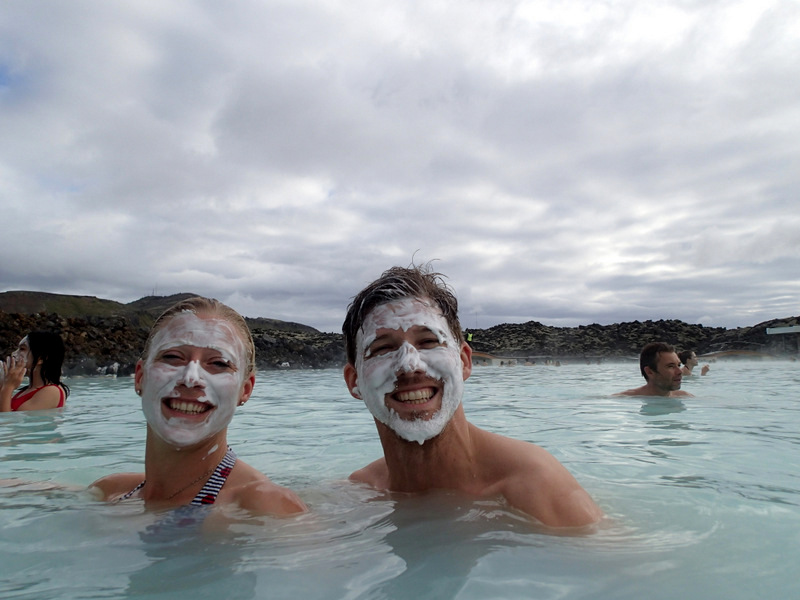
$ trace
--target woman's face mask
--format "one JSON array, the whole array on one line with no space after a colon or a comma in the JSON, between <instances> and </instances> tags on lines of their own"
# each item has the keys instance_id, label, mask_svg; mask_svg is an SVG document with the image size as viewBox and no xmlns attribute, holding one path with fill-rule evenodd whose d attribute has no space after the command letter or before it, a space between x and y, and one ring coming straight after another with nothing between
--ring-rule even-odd
<instances>
[{"instance_id":1,"label":"woman's face mask","mask_svg":"<svg viewBox=\"0 0 800 600\"><path fill-rule=\"evenodd\" d=\"M137 371L137 383L140 379L143 412L153 432L165 441L177 447L185 447L194 445L224 430L230 422L237 406L241 401L247 366L245 345L235 327L225 319L201 316L188 311L171 318L153 337L148 355Z\"/></svg>"},{"instance_id":2,"label":"woman's face mask","mask_svg":"<svg viewBox=\"0 0 800 600\"><path fill-rule=\"evenodd\" d=\"M32 370L30 346L29 345L28 337L26 335L19 343L17 348L11 355L13 362L19 361L26 365L26 375L30 376Z\"/></svg>"}]
</instances>

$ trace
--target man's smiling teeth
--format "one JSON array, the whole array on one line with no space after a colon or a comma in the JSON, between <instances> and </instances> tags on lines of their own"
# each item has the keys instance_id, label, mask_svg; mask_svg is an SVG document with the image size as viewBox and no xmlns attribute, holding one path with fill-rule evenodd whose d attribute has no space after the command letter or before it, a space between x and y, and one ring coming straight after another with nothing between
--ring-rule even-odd
<instances>
[{"instance_id":1,"label":"man's smiling teeth","mask_svg":"<svg viewBox=\"0 0 800 600\"><path fill-rule=\"evenodd\" d=\"M176 411L194 414L205 412L211 408L210 405L203 403L182 401L177 399L171 399L168 404L171 409Z\"/></svg>"},{"instance_id":2,"label":"man's smiling teeth","mask_svg":"<svg viewBox=\"0 0 800 600\"><path fill-rule=\"evenodd\" d=\"M434 394L434 390L431 388L426 388L424 389L416 390L405 392L399 392L395 395L395 399L400 402L412 404L421 404L427 402Z\"/></svg>"}]
</instances>

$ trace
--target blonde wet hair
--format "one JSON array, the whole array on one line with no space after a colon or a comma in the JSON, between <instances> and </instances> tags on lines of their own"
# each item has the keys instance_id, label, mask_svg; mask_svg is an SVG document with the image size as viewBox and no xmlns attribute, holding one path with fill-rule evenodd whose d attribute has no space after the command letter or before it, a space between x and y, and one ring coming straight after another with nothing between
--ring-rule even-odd
<instances>
[{"instance_id":1,"label":"blonde wet hair","mask_svg":"<svg viewBox=\"0 0 800 600\"><path fill-rule=\"evenodd\" d=\"M233 309L215 299L197 296L180 301L162 313L155 321L149 333L141 359L146 359L149 354L152 340L157 332L174 317L183 312L191 312L198 316L202 315L221 318L233 325L238 332L245 346L247 364L246 377L255 372L255 347L251 332L244 318Z\"/></svg>"}]
</instances>

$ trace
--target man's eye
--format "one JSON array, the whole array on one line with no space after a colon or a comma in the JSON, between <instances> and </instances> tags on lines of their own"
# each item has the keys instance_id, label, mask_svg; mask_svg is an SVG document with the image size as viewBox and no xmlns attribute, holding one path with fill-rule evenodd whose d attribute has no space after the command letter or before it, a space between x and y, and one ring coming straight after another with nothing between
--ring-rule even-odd
<instances>
[{"instance_id":1,"label":"man's eye","mask_svg":"<svg viewBox=\"0 0 800 600\"><path fill-rule=\"evenodd\" d=\"M181 361L183 357L177 353L168 352L161 355L160 359L166 362L174 362Z\"/></svg>"},{"instance_id":2,"label":"man's eye","mask_svg":"<svg viewBox=\"0 0 800 600\"><path fill-rule=\"evenodd\" d=\"M387 344L382 344L377 346L376 346L369 349L369 356L373 356L386 354L392 350L391 346Z\"/></svg>"},{"instance_id":3,"label":"man's eye","mask_svg":"<svg viewBox=\"0 0 800 600\"><path fill-rule=\"evenodd\" d=\"M439 346L441 344L437 338L432 338L430 339L425 339L420 342L420 347L425 349L429 349L434 348Z\"/></svg>"}]
</instances>

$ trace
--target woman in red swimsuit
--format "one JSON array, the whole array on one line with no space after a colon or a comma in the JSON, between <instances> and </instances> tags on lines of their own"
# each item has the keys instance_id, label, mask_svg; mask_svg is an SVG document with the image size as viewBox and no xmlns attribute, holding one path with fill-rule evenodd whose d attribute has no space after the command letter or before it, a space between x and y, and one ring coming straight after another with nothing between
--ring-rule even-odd
<instances>
[{"instance_id":1,"label":"woman in red swimsuit","mask_svg":"<svg viewBox=\"0 0 800 600\"><path fill-rule=\"evenodd\" d=\"M187 505L230 505L260 514L288 515L306 512L306 506L293 492L270 481L264 474L237 458L227 443L227 428L237 408L249 400L255 381L255 347L247 323L235 310L215 300L198 297L182 301L170 308L155 322L135 371L135 386L147 424L144 473L121 473L105 476L90 486L101 499L112 502L136 498L142 499L147 506L172 507Z\"/></svg>"},{"instance_id":2,"label":"woman in red swimsuit","mask_svg":"<svg viewBox=\"0 0 800 600\"><path fill-rule=\"evenodd\" d=\"M35 331L30 333L20 341L17 350L0 365L0 412L54 409L63 407L69 392L68 386L61 382L61 372L65 351L63 340L56 332ZM29 384L15 392L27 375Z\"/></svg>"}]
</instances>

